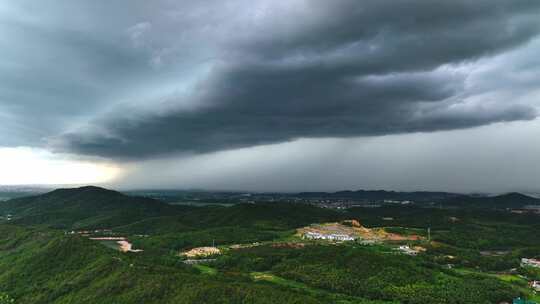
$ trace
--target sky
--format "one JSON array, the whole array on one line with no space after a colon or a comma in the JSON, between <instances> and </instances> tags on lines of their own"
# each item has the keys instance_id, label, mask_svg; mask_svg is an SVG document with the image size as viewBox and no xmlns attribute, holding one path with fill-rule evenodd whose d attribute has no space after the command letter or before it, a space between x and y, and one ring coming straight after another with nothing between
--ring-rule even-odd
<instances>
[{"instance_id":1,"label":"sky","mask_svg":"<svg viewBox=\"0 0 540 304\"><path fill-rule=\"evenodd\" d=\"M8 1L0 0L0 184L100 184L123 189L145 188L262 191L331 191L354 189L431 190L466 192L540 191L540 1L520 0L474 0L431 1L415 0L276 0L119 1Z\"/></svg>"}]
</instances>

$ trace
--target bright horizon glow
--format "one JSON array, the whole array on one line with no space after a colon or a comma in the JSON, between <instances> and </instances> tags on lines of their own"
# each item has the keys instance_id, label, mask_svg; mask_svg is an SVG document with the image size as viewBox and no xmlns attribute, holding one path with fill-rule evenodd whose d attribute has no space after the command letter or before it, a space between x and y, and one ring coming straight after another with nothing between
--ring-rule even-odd
<instances>
[{"instance_id":1,"label":"bright horizon glow","mask_svg":"<svg viewBox=\"0 0 540 304\"><path fill-rule=\"evenodd\" d=\"M42 149L31 148L27 147L17 147L15 148L0 148L0 185L19 185L40 184L44 185L65 184L96 184L105 183L114 180L120 173L120 168L113 164L107 163L76 160L70 159L65 156L52 153Z\"/></svg>"}]
</instances>

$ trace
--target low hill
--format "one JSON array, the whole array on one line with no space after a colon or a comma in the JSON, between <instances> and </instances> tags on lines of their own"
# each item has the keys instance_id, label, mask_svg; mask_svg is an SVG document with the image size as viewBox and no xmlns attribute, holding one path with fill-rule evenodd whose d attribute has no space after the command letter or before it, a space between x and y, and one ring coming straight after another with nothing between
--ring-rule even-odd
<instances>
[{"instance_id":1,"label":"low hill","mask_svg":"<svg viewBox=\"0 0 540 304\"><path fill-rule=\"evenodd\" d=\"M350 199L354 200L375 202L387 200L405 201L428 202L438 201L451 198L460 197L464 195L454 193L444 192L431 192L425 191L405 192L378 190L364 190L352 191L346 190L348 191L330 192L308 192L298 193L297 195L302 198L345 199Z\"/></svg>"},{"instance_id":2,"label":"low hill","mask_svg":"<svg viewBox=\"0 0 540 304\"><path fill-rule=\"evenodd\" d=\"M0 214L12 214L13 222L19 224L42 225L58 228L80 228L107 227L113 224L116 225L127 224L143 218L174 214L180 211L183 207L175 207L153 199L148 198L127 196L118 192L97 187L89 186L71 189L60 189L44 194L14 199L0 203Z\"/></svg>"},{"instance_id":3,"label":"low hill","mask_svg":"<svg viewBox=\"0 0 540 304\"><path fill-rule=\"evenodd\" d=\"M194 207L184 209L181 214L159 217L148 218L131 224L115 228L117 230L129 233L144 234L159 234L228 227L239 227L257 230L284 230L298 228L317 222L335 221L346 218L345 214L333 210L320 208L311 205L283 203L262 203L258 204L238 204L230 207L216 206Z\"/></svg>"},{"instance_id":4,"label":"low hill","mask_svg":"<svg viewBox=\"0 0 540 304\"><path fill-rule=\"evenodd\" d=\"M532 197L519 193L514 192L501 195L493 196L463 196L449 199L442 202L446 205L458 206L462 207L485 208L496 208L500 209L509 208L522 208L528 205L540 205L540 199Z\"/></svg>"},{"instance_id":5,"label":"low hill","mask_svg":"<svg viewBox=\"0 0 540 304\"><path fill-rule=\"evenodd\" d=\"M411 201L422 204L431 203L435 203L450 206L480 208L521 208L527 205L540 205L540 199L515 192L494 196L461 194L445 192L431 192L427 191L407 192L403 192L379 190L360 190L356 191L322 192L307 192L295 194L298 197L308 199L340 199L371 202L382 202L387 200L398 201Z\"/></svg>"}]
</instances>

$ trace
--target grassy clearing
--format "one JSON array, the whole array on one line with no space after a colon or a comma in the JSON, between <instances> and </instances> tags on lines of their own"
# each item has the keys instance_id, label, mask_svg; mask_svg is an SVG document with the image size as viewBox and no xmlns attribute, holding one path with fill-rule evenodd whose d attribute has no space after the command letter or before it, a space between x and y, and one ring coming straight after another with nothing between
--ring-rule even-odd
<instances>
[{"instance_id":1,"label":"grassy clearing","mask_svg":"<svg viewBox=\"0 0 540 304\"><path fill-rule=\"evenodd\" d=\"M506 282L510 283L514 283L518 284L525 285L528 283L525 279L517 275L509 274L499 274L494 276Z\"/></svg>"},{"instance_id":2,"label":"grassy clearing","mask_svg":"<svg viewBox=\"0 0 540 304\"><path fill-rule=\"evenodd\" d=\"M537 294L528 287L528 281L525 279L517 275L509 275L503 274L505 275L496 275L498 278L506 282L510 283L517 288L523 293L527 295L527 299L530 300L537 302L540 302L540 294Z\"/></svg>"},{"instance_id":3,"label":"grassy clearing","mask_svg":"<svg viewBox=\"0 0 540 304\"><path fill-rule=\"evenodd\" d=\"M396 302L376 301L372 301L359 298L336 293L332 293L325 290L314 288L302 283L295 281L286 279L272 274L267 272L252 272L251 276L254 281L263 281L268 282L288 288L301 292L306 293L312 296L319 297L323 297L331 299L333 303L340 304L397 304Z\"/></svg>"},{"instance_id":4,"label":"grassy clearing","mask_svg":"<svg viewBox=\"0 0 540 304\"><path fill-rule=\"evenodd\" d=\"M192 265L202 273L200 274L211 275L215 275L217 274L217 270L211 267L205 265L199 264L195 264L197 265Z\"/></svg>"},{"instance_id":5,"label":"grassy clearing","mask_svg":"<svg viewBox=\"0 0 540 304\"><path fill-rule=\"evenodd\" d=\"M457 272L463 274L478 274L492 276L497 278L512 285L521 292L526 295L526 299L540 303L540 294L537 294L532 290L528 287L528 281L518 275L512 274L491 274L483 272L467 269L459 268L461 269L453 269Z\"/></svg>"},{"instance_id":6,"label":"grassy clearing","mask_svg":"<svg viewBox=\"0 0 540 304\"><path fill-rule=\"evenodd\" d=\"M302 283L290 280L288 280L272 274L264 272L252 272L251 277L256 281L265 281L277 284L283 286L302 291L306 292L312 295L318 295L325 292L324 291L315 289L308 286Z\"/></svg>"},{"instance_id":7,"label":"grassy clearing","mask_svg":"<svg viewBox=\"0 0 540 304\"><path fill-rule=\"evenodd\" d=\"M99 241L99 243L111 249L112 249L119 251L120 249L120 245L116 242L118 241Z\"/></svg>"}]
</instances>

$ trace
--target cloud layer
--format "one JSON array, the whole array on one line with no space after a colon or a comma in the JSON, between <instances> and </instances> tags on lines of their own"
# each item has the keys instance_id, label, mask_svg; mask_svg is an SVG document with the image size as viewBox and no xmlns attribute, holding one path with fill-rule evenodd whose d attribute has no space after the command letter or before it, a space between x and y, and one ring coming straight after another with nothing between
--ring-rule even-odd
<instances>
[{"instance_id":1,"label":"cloud layer","mask_svg":"<svg viewBox=\"0 0 540 304\"><path fill-rule=\"evenodd\" d=\"M136 162L127 169L126 176L115 185L121 188L132 189L168 188L173 189L204 189L271 192L276 191L337 191L351 189L389 189L407 191L427 190L434 191L501 193L516 191L539 193L540 168L539 163L540 141L536 140L540 129L540 120L508 123L499 123L472 129L447 131L425 134L421 133L349 139L304 139L282 144L268 145L187 157L170 157Z\"/></svg>"},{"instance_id":2,"label":"cloud layer","mask_svg":"<svg viewBox=\"0 0 540 304\"><path fill-rule=\"evenodd\" d=\"M458 129L509 121L535 119L538 104L523 96L539 85L534 78L521 73L528 67L535 74L539 63L534 61L534 51L539 49L535 38L540 32L540 2L522 0L390 1L318 0L253 1L160 1L151 5L143 1L111 4L97 1L83 6L68 1L47 7L33 1L0 8L3 37L0 65L8 69L0 73L3 85L0 91L0 113L7 117L0 145L46 145L57 151L119 159L151 158L176 153L201 153L289 141L300 138L371 136ZM516 54L522 54L516 61L504 62ZM500 74L487 75L494 70Z\"/></svg>"}]
</instances>

